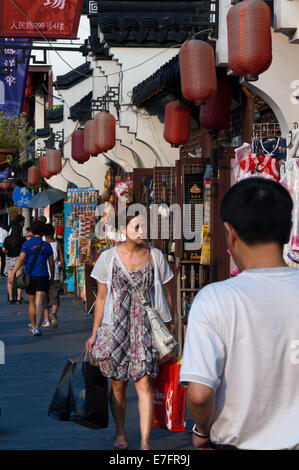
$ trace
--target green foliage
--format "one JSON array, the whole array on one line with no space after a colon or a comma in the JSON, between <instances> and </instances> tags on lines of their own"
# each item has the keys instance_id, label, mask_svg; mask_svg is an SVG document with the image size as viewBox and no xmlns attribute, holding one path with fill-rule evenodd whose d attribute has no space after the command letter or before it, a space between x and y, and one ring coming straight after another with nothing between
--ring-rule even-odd
<instances>
[{"instance_id":1,"label":"green foliage","mask_svg":"<svg viewBox=\"0 0 299 470\"><path fill-rule=\"evenodd\" d=\"M13 167L19 166L26 161L28 149L37 137L34 133L34 128L30 127L27 121L25 112L21 114L20 117L16 116L11 117L4 113L0 112L0 148L17 150L16 151L18 155L10 154L6 157L8 164Z\"/></svg>"}]
</instances>

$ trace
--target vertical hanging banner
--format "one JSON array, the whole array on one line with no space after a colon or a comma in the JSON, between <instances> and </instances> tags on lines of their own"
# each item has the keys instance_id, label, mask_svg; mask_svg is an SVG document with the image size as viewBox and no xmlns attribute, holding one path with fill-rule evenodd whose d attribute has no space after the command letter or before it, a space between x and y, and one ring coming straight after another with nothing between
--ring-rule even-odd
<instances>
[{"instance_id":1,"label":"vertical hanging banner","mask_svg":"<svg viewBox=\"0 0 299 470\"><path fill-rule=\"evenodd\" d=\"M9 115L9 116L20 115L23 107L24 96L28 67L31 53L32 39L10 38L0 38L0 111Z\"/></svg>"},{"instance_id":2,"label":"vertical hanging banner","mask_svg":"<svg viewBox=\"0 0 299 470\"><path fill-rule=\"evenodd\" d=\"M77 33L84 0L0 0L0 9L1 13L0 22L0 36L5 37L23 37L38 38L39 40L48 39L76 39Z\"/></svg>"}]
</instances>

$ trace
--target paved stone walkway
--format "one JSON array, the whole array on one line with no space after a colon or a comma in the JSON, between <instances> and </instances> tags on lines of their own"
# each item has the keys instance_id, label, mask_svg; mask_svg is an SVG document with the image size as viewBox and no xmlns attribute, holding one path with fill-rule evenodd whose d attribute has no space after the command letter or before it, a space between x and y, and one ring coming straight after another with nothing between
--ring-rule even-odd
<instances>
[{"instance_id":1,"label":"paved stone walkway","mask_svg":"<svg viewBox=\"0 0 299 470\"><path fill-rule=\"evenodd\" d=\"M63 368L68 358L77 359L92 329L92 317L87 318L82 304L75 302L72 295L62 296L59 314L59 329L43 329L41 337L35 337L27 331L28 317L27 313L28 303L21 305L9 305L7 301L6 278L0 278L0 339L5 345L5 364L0 366L0 450L30 450L112 450L114 427L111 415L108 429L92 430L73 423L57 421L47 416L48 408ZM158 450L192 450L191 432L171 433L167 430L153 429L151 438L153 449ZM137 397L134 386L130 384L128 388L126 421L129 446L132 450L138 450L140 440L137 403ZM187 429L192 427L188 422Z\"/></svg>"}]
</instances>

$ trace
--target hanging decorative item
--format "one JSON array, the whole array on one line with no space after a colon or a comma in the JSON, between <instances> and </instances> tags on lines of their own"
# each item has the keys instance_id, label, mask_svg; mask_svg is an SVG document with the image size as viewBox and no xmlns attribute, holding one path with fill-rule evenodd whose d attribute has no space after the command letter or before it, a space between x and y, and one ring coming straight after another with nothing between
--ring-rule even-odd
<instances>
[{"instance_id":1,"label":"hanging decorative item","mask_svg":"<svg viewBox=\"0 0 299 470\"><path fill-rule=\"evenodd\" d=\"M51 149L46 151L46 162L47 170L53 174L54 175L58 174L61 172L62 168L62 156L60 150L55 149Z\"/></svg>"},{"instance_id":2,"label":"hanging decorative item","mask_svg":"<svg viewBox=\"0 0 299 470\"><path fill-rule=\"evenodd\" d=\"M217 81L216 76L214 51L211 45L203 41L195 39L191 39L183 44L180 49L179 56L179 61L182 93L185 99L192 102L205 102L210 96L216 92L217 88Z\"/></svg>"},{"instance_id":3,"label":"hanging decorative item","mask_svg":"<svg viewBox=\"0 0 299 470\"><path fill-rule=\"evenodd\" d=\"M82 164L89 160L90 156L90 154L84 151L84 129L82 128L78 128L80 129L75 130L72 135L72 147L71 154L73 159L79 163Z\"/></svg>"},{"instance_id":4,"label":"hanging decorative item","mask_svg":"<svg viewBox=\"0 0 299 470\"><path fill-rule=\"evenodd\" d=\"M39 167L35 166L31 166L28 170L28 184L31 186L36 186L38 185L40 181L40 177L41 173Z\"/></svg>"},{"instance_id":5,"label":"hanging decorative item","mask_svg":"<svg viewBox=\"0 0 299 470\"><path fill-rule=\"evenodd\" d=\"M221 79L217 79L217 92L210 97L205 104L202 105L200 109L200 121L201 127L215 131L219 131L226 128L229 122L232 96L233 90L231 82L229 80Z\"/></svg>"},{"instance_id":6,"label":"hanging decorative item","mask_svg":"<svg viewBox=\"0 0 299 470\"><path fill-rule=\"evenodd\" d=\"M53 175L47 168L46 155L43 155L39 160L41 175L44 178L48 179L52 177Z\"/></svg>"},{"instance_id":7,"label":"hanging decorative item","mask_svg":"<svg viewBox=\"0 0 299 470\"><path fill-rule=\"evenodd\" d=\"M94 118L86 122L84 128L84 135L83 144L84 152L85 152L92 156L97 156L99 152L97 147L96 144L96 131Z\"/></svg>"},{"instance_id":8,"label":"hanging decorative item","mask_svg":"<svg viewBox=\"0 0 299 470\"><path fill-rule=\"evenodd\" d=\"M270 8L263 0L244 0L230 8L227 17L228 39L228 61L230 69L237 74L244 77L248 81L254 81L258 80L258 76L269 68L272 62L271 14Z\"/></svg>"},{"instance_id":9,"label":"hanging decorative item","mask_svg":"<svg viewBox=\"0 0 299 470\"><path fill-rule=\"evenodd\" d=\"M95 117L95 144L98 150L98 153L105 151L111 150L115 145L116 120L114 116L107 111L100 111Z\"/></svg>"},{"instance_id":10,"label":"hanging decorative item","mask_svg":"<svg viewBox=\"0 0 299 470\"><path fill-rule=\"evenodd\" d=\"M165 109L164 132L164 139L168 142L174 147L177 147L186 143L189 139L190 132L191 110L190 106L186 103L183 103L179 101L168 103Z\"/></svg>"}]
</instances>

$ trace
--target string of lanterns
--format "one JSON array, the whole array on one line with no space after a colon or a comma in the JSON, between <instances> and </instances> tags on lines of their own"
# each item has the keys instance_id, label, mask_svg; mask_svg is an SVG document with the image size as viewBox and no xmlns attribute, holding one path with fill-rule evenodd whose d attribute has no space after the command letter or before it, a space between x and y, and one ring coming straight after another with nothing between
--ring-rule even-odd
<instances>
[{"instance_id":1,"label":"string of lanterns","mask_svg":"<svg viewBox=\"0 0 299 470\"><path fill-rule=\"evenodd\" d=\"M226 128L229 122L231 103L233 91L232 82L229 78L223 79L217 79L214 52L213 48L208 42L192 38L181 46L179 54L179 61L181 85L181 92L184 99L193 103L200 104L199 119L202 128L218 131ZM249 81L254 81L258 79L258 75L266 71L272 63L271 13L267 4L261 0L244 0L230 8L227 17L228 47L228 66L233 72ZM167 105L165 109L164 132L164 139L173 146L183 145L188 141L190 128L191 109L189 117L185 103L176 101Z\"/></svg>"},{"instance_id":2,"label":"string of lanterns","mask_svg":"<svg viewBox=\"0 0 299 470\"><path fill-rule=\"evenodd\" d=\"M189 140L191 117L191 106L187 102L200 104L199 119L203 128L219 131L226 128L229 122L231 103L233 91L232 82L229 78L217 80L214 49L208 42L192 38L181 46L179 54L179 61L182 97L188 102L181 101L175 101L168 104L165 109L164 134L165 140L175 147L185 144ZM232 6L227 15L228 51L228 66L233 72L249 81L257 80L259 75L267 70L272 62L271 17L270 8L263 0L244 0ZM100 111L94 118L87 121L83 127L74 131L72 135L71 155L73 160L81 164L87 162L91 156L96 156L115 147L116 137L116 118L107 111ZM62 156L60 150L50 149L40 159L40 175L47 179L62 171ZM35 166L28 169L28 181L33 186L40 180Z\"/></svg>"}]
</instances>

